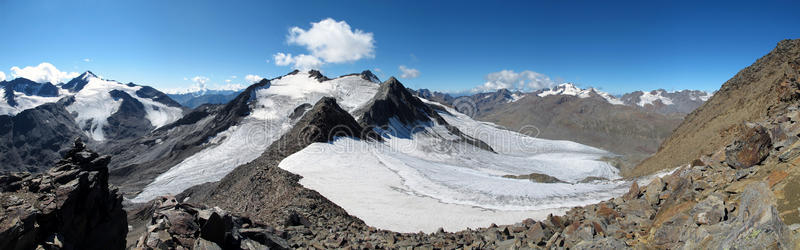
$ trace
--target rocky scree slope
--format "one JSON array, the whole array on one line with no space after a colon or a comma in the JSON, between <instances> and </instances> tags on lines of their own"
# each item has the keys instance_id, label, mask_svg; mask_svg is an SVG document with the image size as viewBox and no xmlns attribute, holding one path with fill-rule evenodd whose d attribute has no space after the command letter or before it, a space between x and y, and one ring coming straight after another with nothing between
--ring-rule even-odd
<instances>
[{"instance_id":1,"label":"rocky scree slope","mask_svg":"<svg viewBox=\"0 0 800 250\"><path fill-rule=\"evenodd\" d=\"M744 122L761 120L771 117L775 117L778 113L786 111L787 107L798 102L800 95L800 39L785 40L778 43L777 47L751 65L740 71L732 78L723 84L719 91L702 106L687 116L681 124L661 145L657 153L643 162L633 171L632 175L643 175L674 167L703 155L711 154L719 147L725 145L742 132Z\"/></svg>"},{"instance_id":2,"label":"rocky scree slope","mask_svg":"<svg viewBox=\"0 0 800 250\"><path fill-rule=\"evenodd\" d=\"M110 158L87 150L85 145L78 139L71 150L53 168L42 174L12 173L0 175L0 249L124 249L127 230L126 212L122 208L122 196L118 194L116 189L109 189L107 164Z\"/></svg>"}]
</instances>

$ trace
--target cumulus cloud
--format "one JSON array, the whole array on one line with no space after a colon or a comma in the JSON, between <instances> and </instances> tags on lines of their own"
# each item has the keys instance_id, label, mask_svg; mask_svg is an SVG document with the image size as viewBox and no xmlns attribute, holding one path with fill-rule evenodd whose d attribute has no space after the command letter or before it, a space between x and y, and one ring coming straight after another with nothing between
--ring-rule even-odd
<instances>
[{"instance_id":1,"label":"cumulus cloud","mask_svg":"<svg viewBox=\"0 0 800 250\"><path fill-rule=\"evenodd\" d=\"M91 62L91 59L87 58L83 59L84 62Z\"/></svg>"},{"instance_id":2,"label":"cumulus cloud","mask_svg":"<svg viewBox=\"0 0 800 250\"><path fill-rule=\"evenodd\" d=\"M328 18L316 23L311 23L312 27L307 30L297 27L291 28L288 38L288 43L304 46L310 51L313 56L320 58L326 62L333 63L353 62L365 58L374 58L374 45L375 41L372 34L358 29L353 29L344 21L338 21Z\"/></svg>"},{"instance_id":3,"label":"cumulus cloud","mask_svg":"<svg viewBox=\"0 0 800 250\"><path fill-rule=\"evenodd\" d=\"M241 84L235 83L231 84L228 84L220 86L213 86L209 89L218 90L226 90L237 91L245 88L246 87Z\"/></svg>"},{"instance_id":4,"label":"cumulus cloud","mask_svg":"<svg viewBox=\"0 0 800 250\"><path fill-rule=\"evenodd\" d=\"M4 72L0 71L0 81L6 80L6 76Z\"/></svg>"},{"instance_id":5,"label":"cumulus cloud","mask_svg":"<svg viewBox=\"0 0 800 250\"><path fill-rule=\"evenodd\" d=\"M285 66L292 65L296 69L302 70L319 69L324 63L318 58L314 56L310 55L302 54L295 56L291 54L278 53L273 56L275 61L275 64L279 66Z\"/></svg>"},{"instance_id":6,"label":"cumulus cloud","mask_svg":"<svg viewBox=\"0 0 800 250\"><path fill-rule=\"evenodd\" d=\"M63 72L59 70L51 64L46 62L43 62L36 66L28 66L21 68L15 66L11 68L11 73L12 77L16 78L20 77L24 78L40 83L50 82L55 84L67 81L79 75L79 73L75 72Z\"/></svg>"},{"instance_id":7,"label":"cumulus cloud","mask_svg":"<svg viewBox=\"0 0 800 250\"><path fill-rule=\"evenodd\" d=\"M312 69L317 69L327 63L344 63L357 61L366 58L374 58L375 41L372 33L352 28L346 21L337 21L331 18L328 18L315 23L311 23L311 27L307 30L297 27L292 27L289 31L287 38L287 43L291 45L297 45L305 47L310 54L301 54L294 56L284 53L276 53L273 57L274 63L279 66L287 66L292 65L294 68L303 70Z\"/></svg>"},{"instance_id":8,"label":"cumulus cloud","mask_svg":"<svg viewBox=\"0 0 800 250\"><path fill-rule=\"evenodd\" d=\"M246 75L244 79L245 79L246 83L253 84L251 83L256 83L262 80L263 78L262 76L249 74L247 75Z\"/></svg>"},{"instance_id":9,"label":"cumulus cloud","mask_svg":"<svg viewBox=\"0 0 800 250\"><path fill-rule=\"evenodd\" d=\"M210 81L210 78L203 76L196 76L192 78L192 80L200 89L204 89L206 88L206 84Z\"/></svg>"},{"instance_id":10,"label":"cumulus cloud","mask_svg":"<svg viewBox=\"0 0 800 250\"><path fill-rule=\"evenodd\" d=\"M400 65L399 68L400 72L401 70L400 78L415 78L419 76L420 74L419 70L413 68L409 68L403 65Z\"/></svg>"},{"instance_id":11,"label":"cumulus cloud","mask_svg":"<svg viewBox=\"0 0 800 250\"><path fill-rule=\"evenodd\" d=\"M524 91L531 91L553 87L556 83L547 76L537 72L526 70L518 73L511 70L502 70L502 71L490 73L486 76L486 82L482 85L474 88L470 91L477 93L478 92L486 92L495 91L501 89L506 89Z\"/></svg>"}]
</instances>

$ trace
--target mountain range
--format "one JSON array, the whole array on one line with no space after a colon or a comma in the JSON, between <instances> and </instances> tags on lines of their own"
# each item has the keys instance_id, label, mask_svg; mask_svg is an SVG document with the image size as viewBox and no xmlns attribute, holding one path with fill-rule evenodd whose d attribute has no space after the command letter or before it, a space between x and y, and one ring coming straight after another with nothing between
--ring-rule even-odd
<instances>
[{"instance_id":1,"label":"mountain range","mask_svg":"<svg viewBox=\"0 0 800 250\"><path fill-rule=\"evenodd\" d=\"M787 40L729 80L711 97L703 92L640 92L618 98L596 90L565 85L531 93L502 91L455 98L422 90L410 91L395 77L382 82L368 72L330 78L317 71L296 71L251 85L226 104L204 104L190 111L154 88L100 79L89 71L64 84L38 83L17 79L2 83L4 115L0 116L4 157L22 164L4 168L26 172L0 174L0 246L11 249L52 248L122 248L123 243L140 249L191 248L281 249L296 248L582 248L715 248L792 249L800 246L800 189L800 138L800 82L800 40ZM679 117L692 102L704 102L675 128L667 137L655 153L640 164L619 170L605 159L616 155L604 149L566 140L541 139L538 135L566 136L588 130L581 137L620 135L643 141L646 135L664 130L659 119ZM631 147L626 140L616 138L622 149ZM47 157L58 157L52 163L34 162ZM492 118L511 125L496 125ZM517 124L519 132L507 129Z\"/></svg>"},{"instance_id":2,"label":"mountain range","mask_svg":"<svg viewBox=\"0 0 800 250\"><path fill-rule=\"evenodd\" d=\"M0 126L4 127L0 145L5 153L0 158L4 163L0 169L5 170L13 170L42 171L42 167L60 159L71 140L77 137L87 139L92 147L101 148L107 145L121 144L142 136L158 128L177 121L188 110L161 92L151 87L102 79L88 71L65 83L38 83L22 78L0 82L3 94L0 104Z\"/></svg>"},{"instance_id":3,"label":"mountain range","mask_svg":"<svg viewBox=\"0 0 800 250\"><path fill-rule=\"evenodd\" d=\"M608 150L619 155L612 161L626 173L638 163L657 151L660 144L681 122L684 116L705 102L712 94L706 92L686 90L674 92L669 92L661 89L648 92L638 91L625 94L620 97L592 88L582 89L569 82L551 88L528 93L503 89L493 92L454 97L448 94L422 89L415 91L418 96L449 106L478 120L495 123L508 129L547 139L568 140Z\"/></svg>"}]
</instances>

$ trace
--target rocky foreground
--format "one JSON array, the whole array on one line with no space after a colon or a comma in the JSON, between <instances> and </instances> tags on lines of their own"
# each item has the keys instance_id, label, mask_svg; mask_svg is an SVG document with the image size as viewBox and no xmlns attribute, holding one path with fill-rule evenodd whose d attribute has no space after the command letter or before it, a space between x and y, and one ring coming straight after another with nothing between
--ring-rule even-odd
<instances>
[{"instance_id":1,"label":"rocky foreground","mask_svg":"<svg viewBox=\"0 0 800 250\"><path fill-rule=\"evenodd\" d=\"M0 174L0 249L123 249L125 245L125 236L128 230L125 212L122 207L122 196L114 189L110 190L108 184L108 163L111 158L86 150L85 145L77 139L74 146L57 165L45 173L33 175L28 173Z\"/></svg>"}]
</instances>

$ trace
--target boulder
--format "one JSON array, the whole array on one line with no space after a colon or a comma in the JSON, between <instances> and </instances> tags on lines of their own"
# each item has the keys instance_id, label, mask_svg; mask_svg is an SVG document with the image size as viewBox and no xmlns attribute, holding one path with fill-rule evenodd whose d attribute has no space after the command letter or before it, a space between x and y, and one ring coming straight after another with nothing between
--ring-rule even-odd
<instances>
[{"instance_id":1,"label":"boulder","mask_svg":"<svg viewBox=\"0 0 800 250\"><path fill-rule=\"evenodd\" d=\"M737 169L748 168L761 163L768 156L772 146L772 141L768 132L767 129L759 125L755 125L752 127L746 128L742 135L732 143L725 148L725 162L730 166Z\"/></svg>"}]
</instances>

